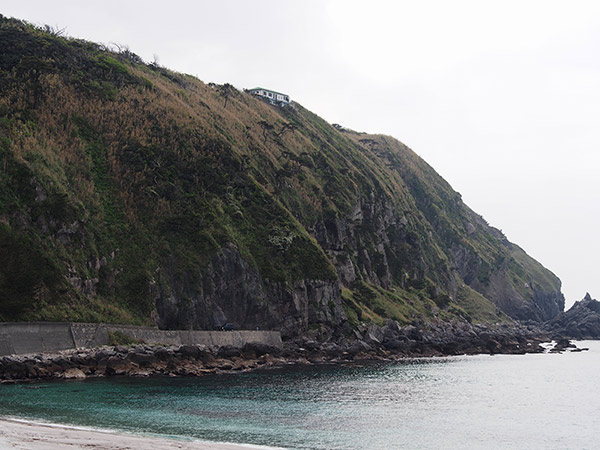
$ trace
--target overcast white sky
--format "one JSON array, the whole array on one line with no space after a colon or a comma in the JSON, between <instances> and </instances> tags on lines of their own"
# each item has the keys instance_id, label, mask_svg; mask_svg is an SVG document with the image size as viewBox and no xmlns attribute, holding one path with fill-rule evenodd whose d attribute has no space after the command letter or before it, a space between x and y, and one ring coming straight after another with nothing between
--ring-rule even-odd
<instances>
[{"instance_id":1,"label":"overcast white sky","mask_svg":"<svg viewBox=\"0 0 600 450\"><path fill-rule=\"evenodd\" d=\"M149 63L157 55L161 65L198 76L204 82L230 83L239 88L266 87L281 91L330 122L338 123L356 130L393 135L415 150L461 193L466 203L561 278L568 307L588 292L600 299L600 279L597 268L600 240L600 1L509 0L497 1L418 1L282 0L118 1L2 0L0 14L65 29L68 35L98 42L125 44Z\"/></svg>"}]
</instances>

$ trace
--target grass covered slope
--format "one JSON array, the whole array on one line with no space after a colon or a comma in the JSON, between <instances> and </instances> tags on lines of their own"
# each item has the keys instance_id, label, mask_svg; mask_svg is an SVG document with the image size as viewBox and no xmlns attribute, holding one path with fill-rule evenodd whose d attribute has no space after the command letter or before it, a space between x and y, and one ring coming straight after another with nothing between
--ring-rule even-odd
<instances>
[{"instance_id":1,"label":"grass covered slope","mask_svg":"<svg viewBox=\"0 0 600 450\"><path fill-rule=\"evenodd\" d=\"M0 320L73 320L158 324L162 327L210 328L226 321L241 327L281 328L285 335L347 333L360 322L382 323L388 317L407 323L417 319L505 320L505 313L520 318L544 319L562 309L559 280L465 206L457 193L411 150L390 137L366 135L334 127L300 106L274 107L228 85L205 84L196 78L145 64L131 51L112 52L96 44L64 38L13 19L0 18L0 210Z\"/></svg>"}]
</instances>

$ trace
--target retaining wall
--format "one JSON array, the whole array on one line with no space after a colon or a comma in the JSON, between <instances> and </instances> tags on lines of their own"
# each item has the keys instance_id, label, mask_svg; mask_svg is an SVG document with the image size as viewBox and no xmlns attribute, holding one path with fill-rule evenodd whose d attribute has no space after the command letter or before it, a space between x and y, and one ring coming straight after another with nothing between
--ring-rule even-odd
<instances>
[{"instance_id":1,"label":"retaining wall","mask_svg":"<svg viewBox=\"0 0 600 450\"><path fill-rule=\"evenodd\" d=\"M132 338L148 344L179 345L193 345L220 346L230 345L241 347L247 343L260 343L280 347L282 343L279 331L210 331L188 330L160 330L156 328L122 325L82 323L34 322L30 323L0 323L0 355L49 352L77 348L88 348L109 344L109 334L118 331Z\"/></svg>"},{"instance_id":2,"label":"retaining wall","mask_svg":"<svg viewBox=\"0 0 600 450\"><path fill-rule=\"evenodd\" d=\"M0 355L13 354L38 353L42 352L63 350L75 347L69 323L43 322L34 322L32 323L0 323Z\"/></svg>"}]
</instances>

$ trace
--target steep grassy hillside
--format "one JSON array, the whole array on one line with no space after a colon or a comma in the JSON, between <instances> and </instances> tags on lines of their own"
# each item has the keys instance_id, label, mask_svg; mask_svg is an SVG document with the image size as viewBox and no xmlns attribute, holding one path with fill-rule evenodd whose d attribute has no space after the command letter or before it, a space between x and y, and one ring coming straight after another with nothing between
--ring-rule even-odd
<instances>
[{"instance_id":1,"label":"steep grassy hillside","mask_svg":"<svg viewBox=\"0 0 600 450\"><path fill-rule=\"evenodd\" d=\"M556 315L564 306L559 280L464 205L459 195L410 149L390 137L369 135L334 127L297 104L286 107L272 106L229 85L214 85L143 62L130 51L115 53L93 43L63 38L12 19L0 18L0 252L0 320L60 320L155 323L164 328L209 328L229 321L242 328L277 328L289 336L307 333L321 338L348 332L360 322L383 323L387 317L406 323L419 319L498 321L507 317L545 319Z\"/></svg>"}]
</instances>

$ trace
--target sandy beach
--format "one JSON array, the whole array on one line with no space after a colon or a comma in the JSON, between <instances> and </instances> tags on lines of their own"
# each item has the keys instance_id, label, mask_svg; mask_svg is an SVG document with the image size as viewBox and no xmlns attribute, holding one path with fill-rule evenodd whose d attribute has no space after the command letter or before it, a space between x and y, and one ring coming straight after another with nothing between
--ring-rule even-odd
<instances>
[{"instance_id":1,"label":"sandy beach","mask_svg":"<svg viewBox=\"0 0 600 450\"><path fill-rule=\"evenodd\" d=\"M252 448L266 448L264 447L223 443L192 442L143 436L139 436L109 432L76 428L52 424L36 423L7 418L0 418L0 450L10 449L31 450L61 450L68 449L73 450L80 449L135 450L133 449L156 450L238 450Z\"/></svg>"}]
</instances>

